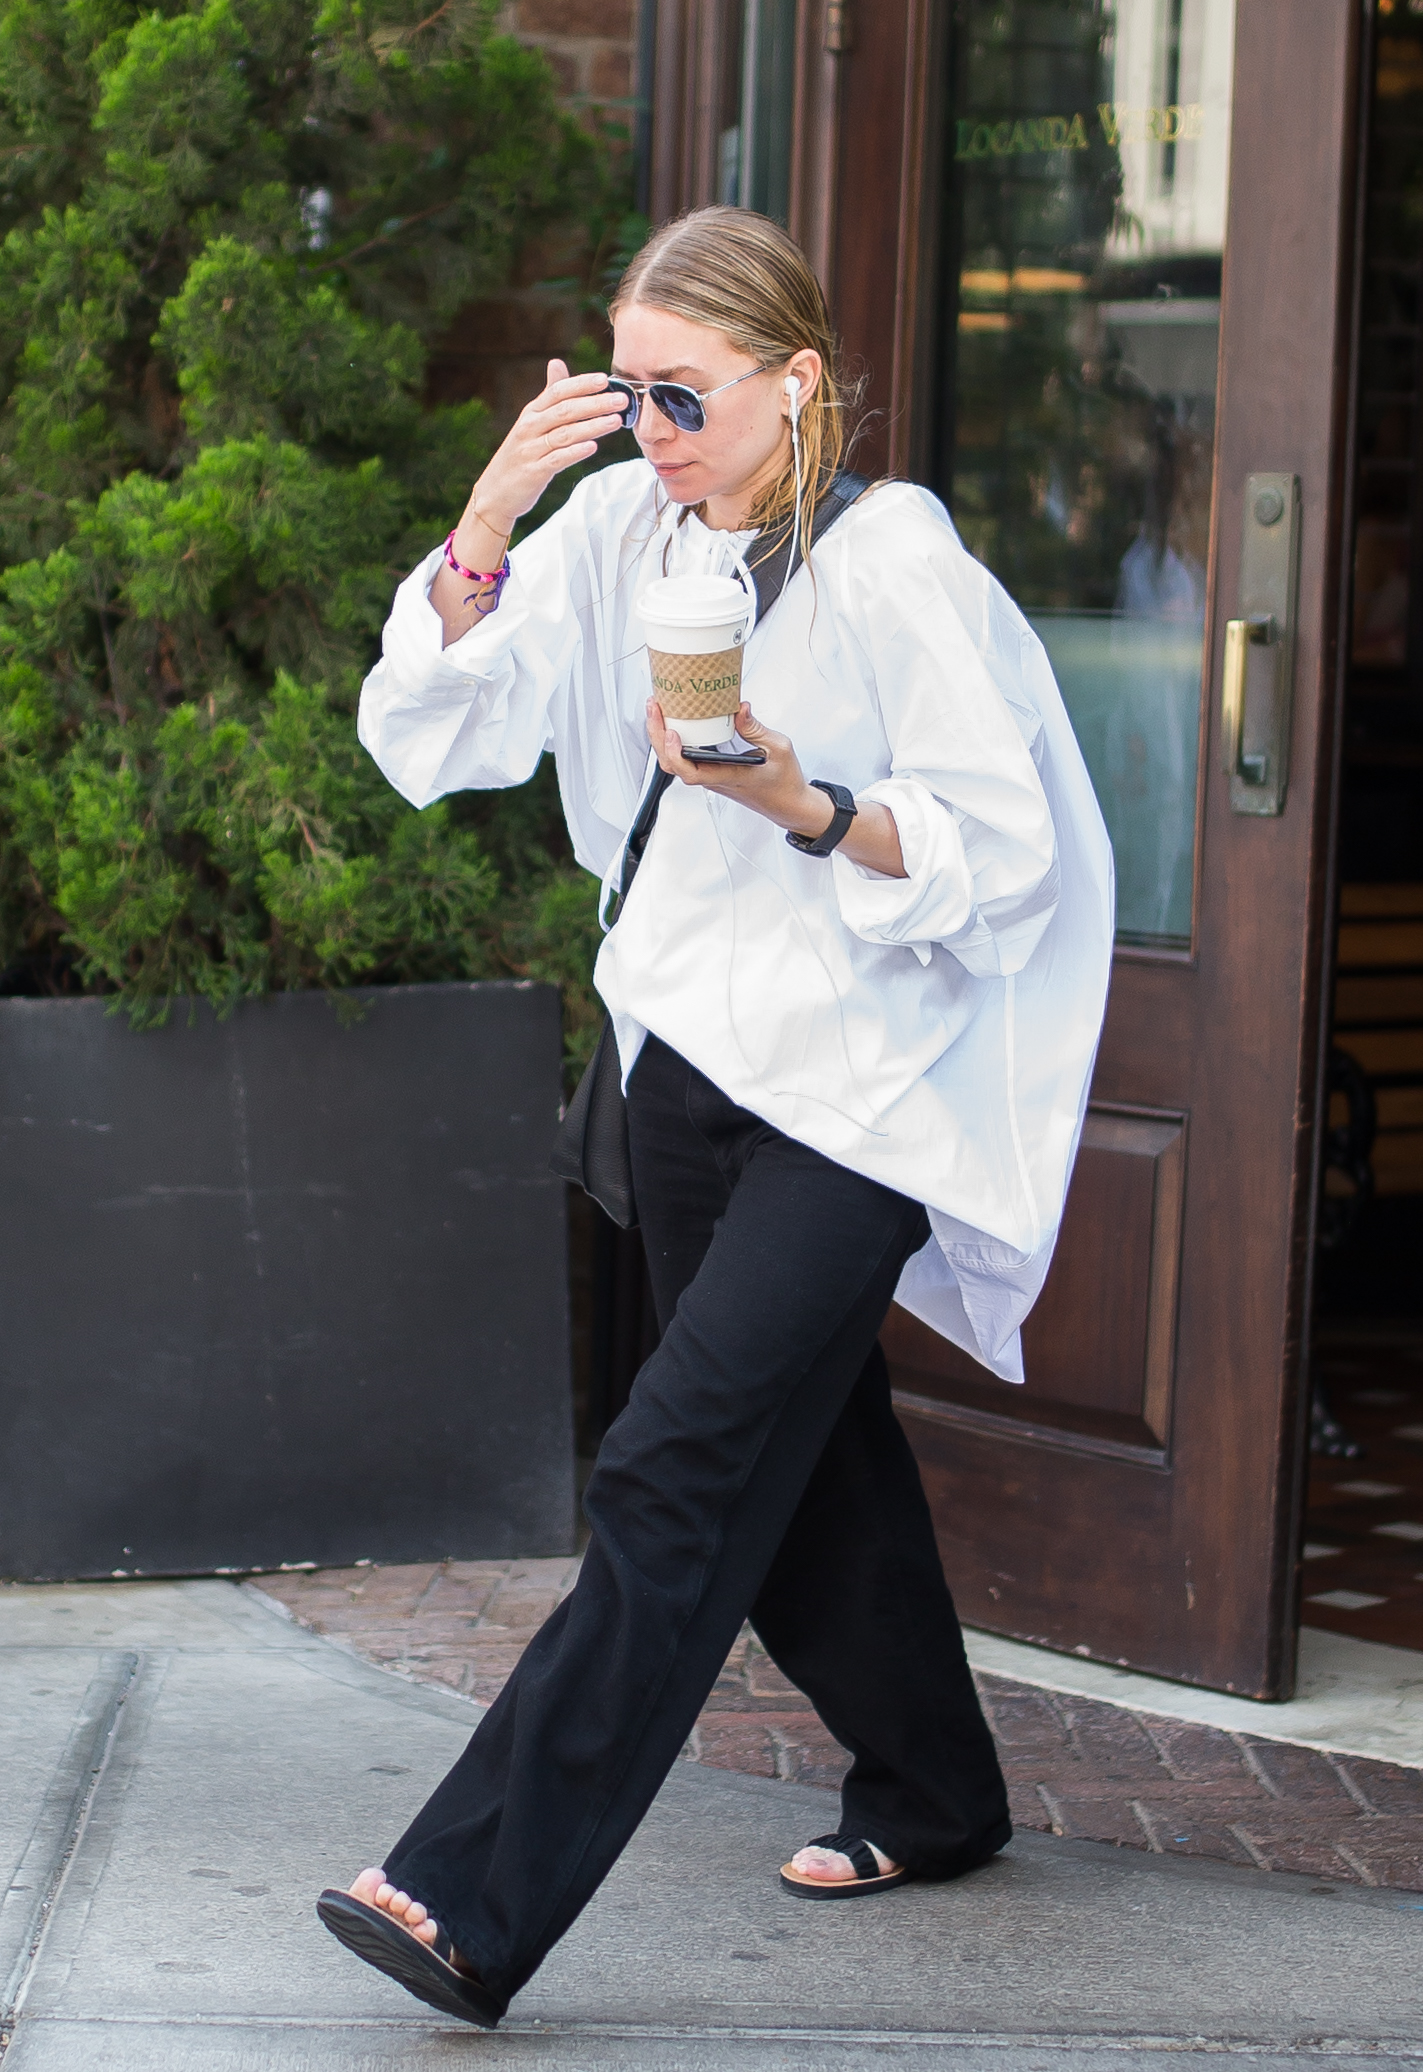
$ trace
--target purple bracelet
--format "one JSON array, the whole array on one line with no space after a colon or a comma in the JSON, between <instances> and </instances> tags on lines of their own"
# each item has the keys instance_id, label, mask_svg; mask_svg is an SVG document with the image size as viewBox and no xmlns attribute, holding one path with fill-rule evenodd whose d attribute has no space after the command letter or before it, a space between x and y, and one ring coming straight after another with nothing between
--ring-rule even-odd
<instances>
[{"instance_id":1,"label":"purple bracelet","mask_svg":"<svg viewBox=\"0 0 1423 2072\"><path fill-rule=\"evenodd\" d=\"M494 586L492 599L488 604L480 605L477 592L462 600L466 605L473 604L477 613L482 616L488 615L497 609L505 585L511 573L507 549L500 569L494 572L481 572L468 568L457 559L453 551L454 529L444 543L445 560L452 571L463 579L483 585L490 584Z\"/></svg>"}]
</instances>

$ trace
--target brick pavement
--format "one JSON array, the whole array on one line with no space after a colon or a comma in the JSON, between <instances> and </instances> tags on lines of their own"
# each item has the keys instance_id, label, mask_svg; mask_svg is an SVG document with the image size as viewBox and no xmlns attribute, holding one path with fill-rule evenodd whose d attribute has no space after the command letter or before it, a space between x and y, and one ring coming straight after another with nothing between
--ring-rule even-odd
<instances>
[{"instance_id":1,"label":"brick pavement","mask_svg":"<svg viewBox=\"0 0 1423 2072\"><path fill-rule=\"evenodd\" d=\"M999 1746L1016 1825L1124 1846L1304 1873L1326 1880L1423 1891L1423 1770L1315 1751L980 1675L979 1689ZM475 1562L291 1573L254 1578L255 1585L310 1629L344 1642L374 1663L418 1681L440 1684L486 1703L495 1698L529 1638L577 1578L577 1559L499 1563ZM749 1774L834 1788L846 1768L846 1755L747 1630L738 1640L687 1744L688 1759Z\"/></svg>"}]
</instances>

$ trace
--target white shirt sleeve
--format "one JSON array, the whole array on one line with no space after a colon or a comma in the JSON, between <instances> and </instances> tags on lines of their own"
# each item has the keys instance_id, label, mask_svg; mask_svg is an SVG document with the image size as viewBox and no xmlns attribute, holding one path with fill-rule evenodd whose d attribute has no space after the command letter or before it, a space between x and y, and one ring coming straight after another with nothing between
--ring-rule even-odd
<instances>
[{"instance_id":1,"label":"white shirt sleeve","mask_svg":"<svg viewBox=\"0 0 1423 2072\"><path fill-rule=\"evenodd\" d=\"M624 463L580 481L564 505L510 554L511 573L498 606L445 649L442 624L428 596L444 550L435 548L400 587L384 632L382 657L362 686L358 736L391 783L417 808L455 790L506 788L529 780L545 750L556 750L563 809L578 862L601 878L619 851L641 787L648 753L643 700L622 694L618 605L649 530L651 471L640 463Z\"/></svg>"},{"instance_id":2,"label":"white shirt sleeve","mask_svg":"<svg viewBox=\"0 0 1423 2072\"><path fill-rule=\"evenodd\" d=\"M383 634L382 656L363 685L358 720L358 737L394 787L419 808L456 789L506 788L529 780L551 739L549 708L556 691L578 666L585 631L579 613L569 607L586 530L578 521L581 498L577 489L566 506L511 553L511 573L498 606L446 649L443 645L443 625L428 595L444 556L436 547L400 586Z\"/></svg>"},{"instance_id":3,"label":"white shirt sleeve","mask_svg":"<svg viewBox=\"0 0 1423 2072\"><path fill-rule=\"evenodd\" d=\"M857 554L854 580L868 589L858 623L871 657L893 774L859 791L858 797L885 805L896 819L907 877L895 880L856 865L837 850L831 860L840 915L848 928L866 942L907 946L927 965L934 944L945 948L974 976L1005 976L1022 970L1055 910L1060 885L1052 817L1035 762L1036 717L1028 700L1014 695L1022 665L1019 627L996 609L991 580L942 526L909 526L911 539L904 538L909 492L884 491L897 523L883 532L899 542L898 566L875 570L876 553Z\"/></svg>"}]
</instances>

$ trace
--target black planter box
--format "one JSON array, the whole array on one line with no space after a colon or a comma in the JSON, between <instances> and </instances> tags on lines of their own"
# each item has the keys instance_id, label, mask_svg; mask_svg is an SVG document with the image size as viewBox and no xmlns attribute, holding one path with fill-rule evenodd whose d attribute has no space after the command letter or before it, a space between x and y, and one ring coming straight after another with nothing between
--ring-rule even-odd
<instances>
[{"instance_id":1,"label":"black planter box","mask_svg":"<svg viewBox=\"0 0 1423 2072\"><path fill-rule=\"evenodd\" d=\"M226 1022L181 1007L166 1028L136 1032L97 1001L0 1000L0 1281L4 1301L0 1391L0 1575L33 1579L238 1571L282 1566L548 1555L572 1551L574 1520L564 1189L547 1168L560 1097L559 1006L554 988L510 983L381 988L345 998L293 993L239 1006Z\"/></svg>"}]
</instances>

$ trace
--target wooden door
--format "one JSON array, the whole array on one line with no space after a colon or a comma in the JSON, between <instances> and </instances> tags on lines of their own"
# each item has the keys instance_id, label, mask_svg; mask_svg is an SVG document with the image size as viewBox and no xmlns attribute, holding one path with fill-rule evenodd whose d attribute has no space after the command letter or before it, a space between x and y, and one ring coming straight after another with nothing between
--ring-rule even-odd
<instances>
[{"instance_id":1,"label":"wooden door","mask_svg":"<svg viewBox=\"0 0 1423 2072\"><path fill-rule=\"evenodd\" d=\"M1293 1688L1297 1536L1322 1057L1351 351L1359 18L1352 0L917 0L758 0L793 10L796 118L786 140L788 219L827 281L847 349L866 368L876 421L858 460L913 475L943 495L968 542L1017 595L1051 652L1119 853L1120 931L1108 1016L1058 1255L1024 1335L1026 1387L1008 1388L901 1311L886 1329L900 1412L923 1466L952 1586L967 1622L1051 1646L1261 1698ZM1282 812L1221 769L1225 625L1256 609L1242 589L1248 478L1266 472L1299 485L1299 578L1288 731L1268 752L1290 764ZM658 216L714 197L709 130L750 120L730 73L694 56L735 46L742 0L661 0L681 39L660 49ZM1244 732L1260 754L1269 729L1252 663Z\"/></svg>"},{"instance_id":2,"label":"wooden door","mask_svg":"<svg viewBox=\"0 0 1423 2072\"><path fill-rule=\"evenodd\" d=\"M1293 1689L1298 1521L1318 1133L1350 337L1358 11L1345 0L1133 0L1051 9L962 0L935 55L932 23L906 22L896 309L880 323L893 454L946 496L967 539L1018 595L1050 650L1101 798L1119 860L1119 941L1106 1026L1058 1255L1024 1335L1027 1386L1012 1393L900 1311L887 1329L900 1409L924 1469L951 1579L966 1620L1057 1648L1267 1698ZM1223 768L1221 711L1227 622L1253 610L1242 560L1266 472L1298 480L1300 586L1293 661L1284 810L1272 814ZM866 271L862 171L840 187L838 290L846 309ZM1269 683L1250 677L1248 732L1263 753ZM906 149L915 112L939 148Z\"/></svg>"}]
</instances>

